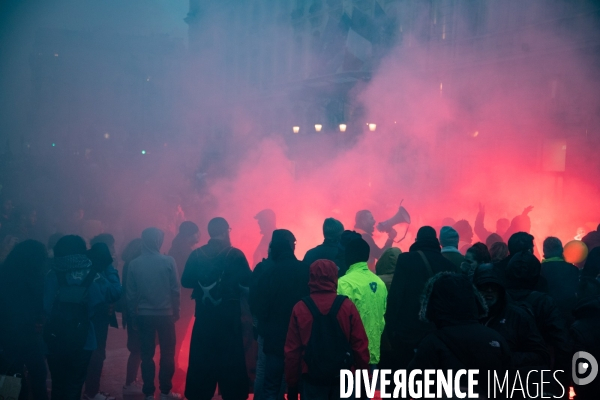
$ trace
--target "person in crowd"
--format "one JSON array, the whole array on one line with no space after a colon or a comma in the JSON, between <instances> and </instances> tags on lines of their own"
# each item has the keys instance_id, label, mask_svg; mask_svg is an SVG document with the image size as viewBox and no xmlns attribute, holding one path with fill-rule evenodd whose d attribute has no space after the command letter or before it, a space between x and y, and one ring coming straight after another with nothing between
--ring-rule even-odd
<instances>
[{"instance_id":1,"label":"person in crowd","mask_svg":"<svg viewBox=\"0 0 600 400\"><path fill-rule=\"evenodd\" d=\"M394 240L398 233L393 228L387 233L388 237L383 247L379 249L373 238L374 231L376 222L372 214L369 210L359 210L355 216L355 225L354 227L357 233L361 234L362 238L369 244L370 252L368 263L370 269L374 271L375 260L380 258L385 250L393 246Z\"/></svg>"},{"instance_id":2,"label":"person in crowd","mask_svg":"<svg viewBox=\"0 0 600 400\"><path fill-rule=\"evenodd\" d=\"M531 252L526 250L512 255L505 272L506 285L507 291L513 300L524 304L531 309L538 329L542 335L546 345L554 356L550 369L568 371L571 357L566 323L551 297L547 294L535 290L540 279L541 263ZM565 386L569 379L566 373L557 373L557 377ZM560 393L559 389L555 387L554 391Z\"/></svg>"},{"instance_id":3,"label":"person in crowd","mask_svg":"<svg viewBox=\"0 0 600 400\"><path fill-rule=\"evenodd\" d=\"M109 326L118 327L114 310L114 304L118 301L122 294L122 289L118 274L112 264L113 260L110 250L107 244L96 239L91 241L93 244L91 248L87 253L88 257L92 262L92 268L105 278L108 285L106 285L106 293L102 293L105 301L96 306L92 320L96 338L97 346L93 353L88 367L88 371L85 383L84 400L109 400L115 398L108 394L100 391L100 383L104 361L106 358L106 345Z\"/></svg>"},{"instance_id":4,"label":"person in crowd","mask_svg":"<svg viewBox=\"0 0 600 400\"><path fill-rule=\"evenodd\" d=\"M573 353L583 351L591 354L596 360L600 360L600 283L597 279L584 276L583 275L577 291L578 300L573 313L575 321L570 328L569 334ZM597 399L600 392L600 379L596 378L591 383L584 385L574 384L574 388L576 395L576 400L588 400Z\"/></svg>"},{"instance_id":5,"label":"person in crowd","mask_svg":"<svg viewBox=\"0 0 600 400\"><path fill-rule=\"evenodd\" d=\"M198 227L193 221L185 221L180 224L178 233L173 240L168 255L174 258L177 266L177 271L179 272L178 281L180 281L183 270L188 259L194 248L198 243L200 239L200 232ZM195 304L191 297L192 293L192 289L181 288L180 313L180 318L176 325L176 335L178 339L176 344L175 355L176 369L174 381L179 382L185 380L185 372L177 365L182 344L195 310Z\"/></svg>"},{"instance_id":6,"label":"person in crowd","mask_svg":"<svg viewBox=\"0 0 600 400\"><path fill-rule=\"evenodd\" d=\"M503 243L503 239L502 238L499 234L495 233L491 233L485 240L485 243L489 250L490 249L491 251L491 248L494 244L499 242Z\"/></svg>"},{"instance_id":7,"label":"person in crowd","mask_svg":"<svg viewBox=\"0 0 600 400\"><path fill-rule=\"evenodd\" d=\"M485 241L487 246L487 241L489 237L493 234L501 238L506 232L510 226L510 221L506 218L501 218L497 220L496 225L496 232L491 232L486 229L484 225L485 213L485 206L481 203L479 203L479 209L474 225L474 230L475 234L479 237L480 241Z\"/></svg>"},{"instance_id":8,"label":"person in crowd","mask_svg":"<svg viewBox=\"0 0 600 400\"><path fill-rule=\"evenodd\" d=\"M347 296L356 305L362 320L368 339L371 365L377 365L380 360L380 342L385 323L384 317L388 293L384 282L368 268L367 262L370 256L370 245L362 238L355 238L345 247L345 259L349 268L346 274L338 280L338 294Z\"/></svg>"},{"instance_id":9,"label":"person in crowd","mask_svg":"<svg viewBox=\"0 0 600 400\"><path fill-rule=\"evenodd\" d=\"M54 257L53 250L54 246L55 246L59 239L66 235L63 235L65 234L61 232L57 232L49 236L47 243L47 249L49 259Z\"/></svg>"},{"instance_id":10,"label":"person in crowd","mask_svg":"<svg viewBox=\"0 0 600 400\"><path fill-rule=\"evenodd\" d=\"M457 267L441 255L441 248L434 229L428 226L423 226L418 230L415 241L408 251L399 255L388 298L388 304L385 315L386 333L391 343L393 356L388 365L392 365L394 369L405 369L412 358L416 347L421 340L434 329L434 325L419 320L420 298L426 283L433 275L443 271L456 272Z\"/></svg>"},{"instance_id":11,"label":"person in crowd","mask_svg":"<svg viewBox=\"0 0 600 400\"><path fill-rule=\"evenodd\" d=\"M592 231L586 234L581 240L581 241L585 243L589 251L591 251L595 248L600 246L600 224L599 224L596 231Z\"/></svg>"},{"instance_id":12,"label":"person in crowd","mask_svg":"<svg viewBox=\"0 0 600 400\"><path fill-rule=\"evenodd\" d=\"M576 295L580 272L578 268L564 260L562 242L557 237L547 237L543 243L544 258L542 261L541 275L547 283L548 293L553 299L560 311L563 318L569 327L572 322L572 312L576 304Z\"/></svg>"},{"instance_id":13,"label":"person in crowd","mask_svg":"<svg viewBox=\"0 0 600 400\"><path fill-rule=\"evenodd\" d=\"M44 286L44 314L46 318L44 336L47 352L47 362L52 381L51 400L81 400L82 390L91 356L97 345L95 331L91 322L98 307L107 300L103 297L108 281L94 269L92 262L86 255L87 249L84 238L74 235L67 235L58 240L54 248L54 261L52 270L46 275ZM86 288L87 296L81 296L81 288ZM77 327L73 326L69 321L76 321Z\"/></svg>"},{"instance_id":14,"label":"person in crowd","mask_svg":"<svg viewBox=\"0 0 600 400\"><path fill-rule=\"evenodd\" d=\"M442 247L441 250L441 254L447 259L453 263L456 267L460 267L465 258L458 249L459 241L459 235L457 231L453 228L449 226L443 226L440 231L440 238L439 240Z\"/></svg>"},{"instance_id":15,"label":"person in crowd","mask_svg":"<svg viewBox=\"0 0 600 400\"><path fill-rule=\"evenodd\" d=\"M43 306L44 280L47 253L45 247L42 243L32 240L27 240L16 245L0 268L0 319L2 327L0 331L0 359L3 359L5 365L0 366L2 374L23 374L26 367L31 383L31 393L23 393L24 397L30 396L34 399L47 400L46 375L46 367L43 348L42 329L44 317ZM24 385L23 391L28 387Z\"/></svg>"},{"instance_id":16,"label":"person in crowd","mask_svg":"<svg viewBox=\"0 0 600 400\"><path fill-rule=\"evenodd\" d=\"M185 393L185 397L190 400L209 400L213 397L217 384L224 399L243 400L248 397L249 385L244 352L241 319L241 308L240 299L243 291L248 290L251 273L246 257L241 250L232 247L229 234L230 228L226 220L220 216L209 220L208 232L210 239L207 244L193 251L186 264L181 281L183 287L193 289L192 297L196 300L195 320L191 341Z\"/></svg>"},{"instance_id":17,"label":"person in crowd","mask_svg":"<svg viewBox=\"0 0 600 400\"><path fill-rule=\"evenodd\" d=\"M512 363L514 368L528 370L535 369L539 370L548 368L550 364L550 357L544 341L536 326L534 318L528 309L512 302L507 293L503 282L499 277L492 264L486 263L477 267L474 276L474 284L485 301L488 308L488 314L479 320L482 324L499 332L509 345L512 355Z\"/></svg>"},{"instance_id":18,"label":"person in crowd","mask_svg":"<svg viewBox=\"0 0 600 400\"><path fill-rule=\"evenodd\" d=\"M468 277L470 281L473 281L473 275L477 267L482 264L491 262L491 257L486 245L480 242L477 242L467 250L464 261L460 264L460 271Z\"/></svg>"},{"instance_id":19,"label":"person in crowd","mask_svg":"<svg viewBox=\"0 0 600 400\"><path fill-rule=\"evenodd\" d=\"M287 331L285 346L285 375L288 388L288 400L297 400L301 380L303 392L302 397L306 399L316 399L330 400L339 399L339 378L327 382L321 381L320 370L316 370L315 366L321 366L319 355L326 356L325 351L318 351L324 347L332 347L326 337L318 336L324 343L316 343L317 337L311 338L315 321L315 313L319 313L321 321L328 319L335 318L352 355L350 367L358 369L368 369L370 360L370 355L367 336L358 311L354 303L336 293L338 284L338 268L332 260L318 259L310 267L310 276L308 285L310 289L310 299L301 300L294 306ZM313 347L313 353L317 352L313 359L307 362L307 350L311 343Z\"/></svg>"},{"instance_id":20,"label":"person in crowd","mask_svg":"<svg viewBox=\"0 0 600 400\"><path fill-rule=\"evenodd\" d=\"M326 218L323 224L323 230L324 242L312 249L308 250L304 257L303 262L309 266L315 261L319 259L327 259L335 262L339 269L339 277L343 276L347 269L344 258L344 250L340 243L342 234L344 231L344 227L341 222L333 218Z\"/></svg>"},{"instance_id":21,"label":"person in crowd","mask_svg":"<svg viewBox=\"0 0 600 400\"><path fill-rule=\"evenodd\" d=\"M153 227L145 229L142 233L142 254L129 263L126 292L129 317L134 329L139 329L141 349L141 366L143 385L142 390L147 399L153 399L156 388L154 383L155 379L155 367L154 358L157 336L160 349L160 356L159 387L161 400L174 399L182 399L181 395L171 391L174 372L174 362L176 341L175 322L179 319L180 307L180 294L177 269L175 261L172 257L160 254L160 250L164 239L164 233L159 229Z\"/></svg>"},{"instance_id":22,"label":"person in crowd","mask_svg":"<svg viewBox=\"0 0 600 400\"><path fill-rule=\"evenodd\" d=\"M262 237L253 255L253 267L255 267L259 262L268 257L269 244L274 230L276 230L276 215L274 211L270 209L263 209L253 217L256 219L259 226Z\"/></svg>"},{"instance_id":23,"label":"person in crowd","mask_svg":"<svg viewBox=\"0 0 600 400\"><path fill-rule=\"evenodd\" d=\"M393 247L388 249L382 254L381 258L377 261L376 265L375 272L384 283L386 285L386 289L389 291L394 274L398 257L402 252L399 248Z\"/></svg>"},{"instance_id":24,"label":"person in crowd","mask_svg":"<svg viewBox=\"0 0 600 400\"><path fill-rule=\"evenodd\" d=\"M471 247L472 242L473 238L473 230L469 222L463 219L456 222L452 227L454 229L458 232L459 237L459 241L458 248L460 250L461 254L465 254L467 249Z\"/></svg>"},{"instance_id":25,"label":"person in crowd","mask_svg":"<svg viewBox=\"0 0 600 400\"><path fill-rule=\"evenodd\" d=\"M507 256L496 263L495 265L502 277L504 276L505 272L510 261L513 255L522 252L528 252L533 254L534 244L534 237L526 232L517 232L510 237L507 243L508 251L508 256Z\"/></svg>"},{"instance_id":26,"label":"person in crowd","mask_svg":"<svg viewBox=\"0 0 600 400\"><path fill-rule=\"evenodd\" d=\"M500 242L496 242L492 244L489 248L490 250L491 262L493 263L497 263L509 256L509 252L507 244L501 241Z\"/></svg>"},{"instance_id":27,"label":"person in crowd","mask_svg":"<svg viewBox=\"0 0 600 400\"><path fill-rule=\"evenodd\" d=\"M589 253L586 259L583 267L581 271L581 276L584 277L597 278L600 274L600 248L593 248Z\"/></svg>"},{"instance_id":28,"label":"person in crowd","mask_svg":"<svg viewBox=\"0 0 600 400\"><path fill-rule=\"evenodd\" d=\"M270 258L273 264L260 278L256 288L258 292L256 299L255 312L264 342L263 349L265 356L265 372L263 390L264 398L268 400L276 400L282 391L282 384L284 380L284 349L287 330L294 305L309 293L308 286L309 271L307 266L296 258L294 254L296 240L291 231L279 229L273 232L273 238L270 244Z\"/></svg>"},{"instance_id":29,"label":"person in crowd","mask_svg":"<svg viewBox=\"0 0 600 400\"><path fill-rule=\"evenodd\" d=\"M479 323L479 319L486 315L487 309L485 302L464 274L442 272L429 279L424 289L419 317L423 322L434 324L436 330L429 334L420 342L408 367L408 372L416 369L425 370L429 369L442 370L477 369L481 371L495 370L502 374L511 368L511 355L509 346L500 333ZM485 396L487 392L487 374L480 374L475 392ZM462 378L460 387L466 387L466 377Z\"/></svg>"},{"instance_id":30,"label":"person in crowd","mask_svg":"<svg viewBox=\"0 0 600 400\"><path fill-rule=\"evenodd\" d=\"M119 304L120 311L122 312L122 327L127 330L127 348L129 352L127 363L125 384L123 387L123 396L143 394L141 383L137 381L137 377L141 362L141 347L139 330L135 329L131 316L128 312L127 301L127 296L123 295ZM142 254L142 238L136 238L128 243L122 253L121 258L124 263L122 272L123 278L122 284L123 288L127 289L127 278L130 263Z\"/></svg>"}]
</instances>

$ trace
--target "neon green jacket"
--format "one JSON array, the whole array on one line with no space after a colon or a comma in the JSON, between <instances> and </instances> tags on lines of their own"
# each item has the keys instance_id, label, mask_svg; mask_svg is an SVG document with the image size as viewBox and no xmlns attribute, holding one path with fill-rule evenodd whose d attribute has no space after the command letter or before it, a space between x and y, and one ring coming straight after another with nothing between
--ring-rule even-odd
<instances>
[{"instance_id":1,"label":"neon green jacket","mask_svg":"<svg viewBox=\"0 0 600 400\"><path fill-rule=\"evenodd\" d=\"M386 308L387 298L387 290L385 284L379 277L369 270L366 262L360 262L350 266L346 274L338 280L338 294L348 296L353 302L357 308L362 320L368 339L368 344L370 355L370 364L375 364L379 363L380 357L380 342L385 323L384 316Z\"/></svg>"}]
</instances>

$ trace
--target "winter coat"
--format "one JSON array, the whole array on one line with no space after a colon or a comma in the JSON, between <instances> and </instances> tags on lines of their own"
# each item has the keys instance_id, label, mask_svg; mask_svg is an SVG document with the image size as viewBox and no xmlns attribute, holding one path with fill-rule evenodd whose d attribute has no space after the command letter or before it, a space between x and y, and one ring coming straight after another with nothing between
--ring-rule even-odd
<instances>
[{"instance_id":1,"label":"winter coat","mask_svg":"<svg viewBox=\"0 0 600 400\"><path fill-rule=\"evenodd\" d=\"M325 239L323 243L312 249L308 250L304 257L303 262L310 267L315 260L324 259L333 261L338 266L338 276L341 277L346 273L347 267L345 263L344 250L339 241L335 241L330 239Z\"/></svg>"},{"instance_id":2,"label":"winter coat","mask_svg":"<svg viewBox=\"0 0 600 400\"><path fill-rule=\"evenodd\" d=\"M434 329L433 325L419 320L420 299L426 282L434 275L440 272L447 271L452 272L457 271L457 267L441 255L439 241L435 240L418 241L411 245L409 252L400 254L398 259L394 276L391 285L388 298L388 305L385 315L386 328L393 348L396 342L400 345L416 346L420 340ZM431 266L432 274L429 274L422 258L418 251L422 251Z\"/></svg>"},{"instance_id":3,"label":"winter coat","mask_svg":"<svg viewBox=\"0 0 600 400\"><path fill-rule=\"evenodd\" d=\"M484 265L477 268L474 277L474 284L478 287L486 283L496 283L500 288L499 299L489 310L487 316L480 319L482 324L493 329L501 334L508 344L512 352L513 367L520 369L547 369L550 364L550 355L543 339L536 326L534 317L529 308L514 303L507 294L504 285L493 268Z\"/></svg>"},{"instance_id":4,"label":"winter coat","mask_svg":"<svg viewBox=\"0 0 600 400\"><path fill-rule=\"evenodd\" d=\"M572 313L577 301L576 293L579 282L580 271L577 267L561 259L552 259L542 260L541 276L544 277L547 284L547 293L551 296L569 327L573 319Z\"/></svg>"},{"instance_id":5,"label":"winter coat","mask_svg":"<svg viewBox=\"0 0 600 400\"><path fill-rule=\"evenodd\" d=\"M447 259L451 262L459 269L461 265L464 260L465 260L465 256L461 254L461 253L457 248L451 247L442 247L441 252L442 256Z\"/></svg>"},{"instance_id":6,"label":"winter coat","mask_svg":"<svg viewBox=\"0 0 600 400\"><path fill-rule=\"evenodd\" d=\"M388 249L382 254L381 258L377 261L375 269L376 274L380 277L385 284L387 289L389 291L394 274L396 266L398 256L402 253L400 249L394 247Z\"/></svg>"},{"instance_id":7,"label":"winter coat","mask_svg":"<svg viewBox=\"0 0 600 400\"><path fill-rule=\"evenodd\" d=\"M160 254L160 250L164 236L163 232L155 228L147 228L142 234L142 254L130 262L128 270L126 293L129 316L179 316L179 310L180 294L177 269L175 261L172 257Z\"/></svg>"},{"instance_id":8,"label":"winter coat","mask_svg":"<svg viewBox=\"0 0 600 400\"><path fill-rule=\"evenodd\" d=\"M300 301L294 306L289 323L285 345L285 374L288 387L297 387L301 375L309 372L304 359L304 353L310 339L313 320L312 314L304 302ZM370 354L369 353L367 336L358 311L353 302L347 299L342 304L337 315L337 319L344 334L348 340L353 351L354 367L358 369L367 369L369 365ZM336 299L337 275L337 266L328 260L319 260L310 266L310 278L309 282L310 296L322 314L328 313Z\"/></svg>"},{"instance_id":9,"label":"winter coat","mask_svg":"<svg viewBox=\"0 0 600 400\"><path fill-rule=\"evenodd\" d=\"M580 300L577 304L573 312L575 320L570 329L570 336L573 352L582 351L588 352L598 360L600 360L600 296L592 296ZM597 399L600 392L600 379L596 378L592 383L583 386L575 385L576 399L580 400Z\"/></svg>"},{"instance_id":10,"label":"winter coat","mask_svg":"<svg viewBox=\"0 0 600 400\"><path fill-rule=\"evenodd\" d=\"M199 283L200 274L203 268L207 268L210 262L219 259L222 264L223 272L220 281L222 292L222 301L239 301L241 296L242 291L247 290L250 280L251 271L244 253L240 250L231 246L223 240L215 239L210 239L207 244L193 251L187 261L181 280L181 285L186 288L193 289L192 298L196 300L196 304L195 315L197 316L203 311L205 306L202 301L203 297L203 291Z\"/></svg>"},{"instance_id":11,"label":"winter coat","mask_svg":"<svg viewBox=\"0 0 600 400\"><path fill-rule=\"evenodd\" d=\"M360 315L369 341L370 361L371 364L378 364L380 357L380 343L381 337L385 324L384 314L385 314L387 298L387 290L383 281L372 272L370 271L366 262L360 262L350 266L347 272L338 282L338 294L348 296L356 306Z\"/></svg>"},{"instance_id":12,"label":"winter coat","mask_svg":"<svg viewBox=\"0 0 600 400\"><path fill-rule=\"evenodd\" d=\"M478 319L485 314L485 303L465 275L452 273L442 273L437 275L426 284L423 294L422 306L419 314L421 319L435 324L436 330L425 337L418 346L415 354L408 367L409 371L416 369L456 370L463 369L480 369L478 390L483 394L487 390L486 379L488 370L495 370L502 374L511 367L510 347L499 332L478 323ZM462 379L461 386L466 386Z\"/></svg>"},{"instance_id":13,"label":"winter coat","mask_svg":"<svg viewBox=\"0 0 600 400\"><path fill-rule=\"evenodd\" d=\"M280 244L288 249L280 251L276 249L277 244L271 244L271 255L273 265L265 271L259 279L256 290L258 292L253 305L254 315L257 319L264 342L264 353L283 356L286 336L292 310L297 302L309 294L308 284L309 276L308 267L295 257L289 243L285 242Z\"/></svg>"}]
</instances>

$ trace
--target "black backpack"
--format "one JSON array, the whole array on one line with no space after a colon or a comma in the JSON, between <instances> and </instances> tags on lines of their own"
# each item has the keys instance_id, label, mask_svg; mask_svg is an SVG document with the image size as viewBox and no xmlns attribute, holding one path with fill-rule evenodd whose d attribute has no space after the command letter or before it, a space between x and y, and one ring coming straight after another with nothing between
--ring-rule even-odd
<instances>
[{"instance_id":1,"label":"black backpack","mask_svg":"<svg viewBox=\"0 0 600 400\"><path fill-rule=\"evenodd\" d=\"M199 290L193 294L193 298L197 301L206 306L217 306L223 301L223 286L222 282L225 270L225 265L228 257L233 247L230 246L224 249L211 259L201 248L197 250L196 255L199 262L199 252L204 255L204 259L200 264L200 268L198 268L198 278Z\"/></svg>"},{"instance_id":2,"label":"black backpack","mask_svg":"<svg viewBox=\"0 0 600 400\"><path fill-rule=\"evenodd\" d=\"M312 314L313 320L310 338L305 351L304 360L308 367L308 375L305 380L314 385L327 385L338 384L341 369L350 369L353 364L353 352L349 342L342 330L337 319L338 312L342 304L347 298L346 296L338 295L335 300L328 314L324 315L320 312L310 295L302 299Z\"/></svg>"},{"instance_id":3,"label":"black backpack","mask_svg":"<svg viewBox=\"0 0 600 400\"><path fill-rule=\"evenodd\" d=\"M58 288L51 313L44 327L44 339L47 345L50 354L68 354L83 349L89 332L90 324L88 301L89 295L88 293L89 287L93 281L96 274L94 271L90 271L80 285L67 285L66 273L56 273L59 287Z\"/></svg>"}]
</instances>

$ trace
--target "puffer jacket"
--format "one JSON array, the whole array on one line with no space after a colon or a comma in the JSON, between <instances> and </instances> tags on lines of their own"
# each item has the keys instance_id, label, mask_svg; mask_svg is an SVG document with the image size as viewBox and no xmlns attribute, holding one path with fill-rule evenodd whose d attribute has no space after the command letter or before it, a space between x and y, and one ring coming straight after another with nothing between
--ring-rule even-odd
<instances>
[{"instance_id":1,"label":"puffer jacket","mask_svg":"<svg viewBox=\"0 0 600 400\"><path fill-rule=\"evenodd\" d=\"M370 271L366 262L359 262L350 266L347 272L338 282L338 294L348 296L353 302L358 310L365 328L369 342L370 360L370 364L376 364L380 361L381 337L385 324L384 314L385 314L387 298L387 290L383 281L372 272Z\"/></svg>"}]
</instances>

